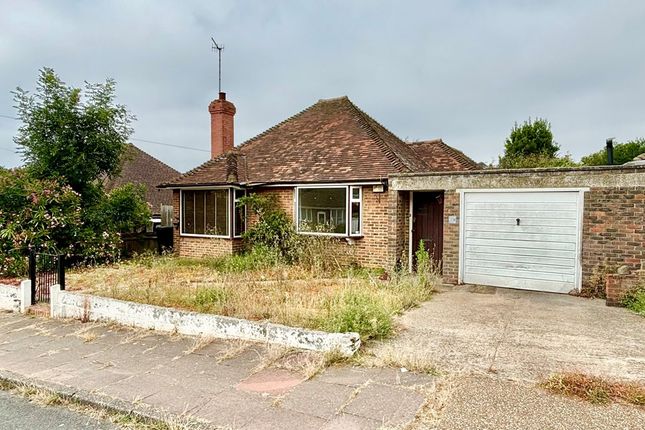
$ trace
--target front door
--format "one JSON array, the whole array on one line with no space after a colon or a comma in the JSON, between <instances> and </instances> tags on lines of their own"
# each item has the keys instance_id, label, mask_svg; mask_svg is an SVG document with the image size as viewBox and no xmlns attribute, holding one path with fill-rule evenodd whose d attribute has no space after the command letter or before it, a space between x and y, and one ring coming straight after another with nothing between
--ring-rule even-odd
<instances>
[{"instance_id":1,"label":"front door","mask_svg":"<svg viewBox=\"0 0 645 430\"><path fill-rule=\"evenodd\" d=\"M413 248L413 257L418 248L420 241L423 240L425 246L431 255L435 263L439 268L442 259L443 243L443 204L444 192L415 192L413 196L413 224L412 228Z\"/></svg>"}]
</instances>

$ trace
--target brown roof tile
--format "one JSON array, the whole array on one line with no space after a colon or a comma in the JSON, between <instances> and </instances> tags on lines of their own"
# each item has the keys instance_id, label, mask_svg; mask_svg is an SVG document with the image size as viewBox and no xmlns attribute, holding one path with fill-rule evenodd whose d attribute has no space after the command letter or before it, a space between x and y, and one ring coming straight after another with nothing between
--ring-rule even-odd
<instances>
[{"instance_id":1,"label":"brown roof tile","mask_svg":"<svg viewBox=\"0 0 645 430\"><path fill-rule=\"evenodd\" d=\"M403 141L357 107L346 97L322 100L249 140L231 151L207 162L176 179L163 185L167 187L220 184L247 184L378 180L394 173L404 173L433 170L411 145ZM458 152L464 159L470 160Z\"/></svg>"},{"instance_id":2,"label":"brown roof tile","mask_svg":"<svg viewBox=\"0 0 645 430\"><path fill-rule=\"evenodd\" d=\"M127 183L136 183L145 185L146 189L146 201L152 205L152 212L158 212L161 204L172 205L172 191L168 190L164 190L156 188L159 183L167 182L180 176L180 172L174 169L135 146L130 144L124 158L121 172L119 176L111 179L104 180L104 187L108 192Z\"/></svg>"},{"instance_id":3,"label":"brown roof tile","mask_svg":"<svg viewBox=\"0 0 645 430\"><path fill-rule=\"evenodd\" d=\"M423 159L428 166L430 171L452 171L473 170L480 169L479 165L460 151L446 144L440 139L434 139L423 141L413 142L409 143L410 146L419 157Z\"/></svg>"}]
</instances>

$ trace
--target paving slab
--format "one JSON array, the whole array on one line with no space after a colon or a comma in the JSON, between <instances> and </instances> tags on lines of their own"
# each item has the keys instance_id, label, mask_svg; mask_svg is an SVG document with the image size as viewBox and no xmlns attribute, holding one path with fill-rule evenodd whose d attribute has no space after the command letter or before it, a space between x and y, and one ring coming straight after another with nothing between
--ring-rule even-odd
<instances>
[{"instance_id":1,"label":"paving slab","mask_svg":"<svg viewBox=\"0 0 645 430\"><path fill-rule=\"evenodd\" d=\"M406 424L414 418L416 413L425 401L424 396L410 389L399 387L376 384L370 384L361 389L357 396L343 409L343 412L383 422L387 426L401 426Z\"/></svg>"},{"instance_id":2,"label":"paving slab","mask_svg":"<svg viewBox=\"0 0 645 430\"><path fill-rule=\"evenodd\" d=\"M303 413L307 413L327 420L332 419L350 399L356 388L352 386L325 383L318 380L311 380L303 383L297 386L283 398L282 405L284 408Z\"/></svg>"},{"instance_id":3,"label":"paving slab","mask_svg":"<svg viewBox=\"0 0 645 430\"><path fill-rule=\"evenodd\" d=\"M264 393L274 395L278 395L285 394L298 385L302 383L305 379L301 374L282 369L277 369L267 368L251 375L237 385L237 389L248 392L259 393Z\"/></svg>"},{"instance_id":4,"label":"paving slab","mask_svg":"<svg viewBox=\"0 0 645 430\"><path fill-rule=\"evenodd\" d=\"M334 417L325 424L320 430L372 430L381 429L384 425L383 421L378 421L346 413L342 413Z\"/></svg>"},{"instance_id":5,"label":"paving slab","mask_svg":"<svg viewBox=\"0 0 645 430\"><path fill-rule=\"evenodd\" d=\"M244 425L241 429L256 430L294 429L311 430L318 430L328 422L321 418L298 412L278 408L274 408L260 413Z\"/></svg>"}]
</instances>

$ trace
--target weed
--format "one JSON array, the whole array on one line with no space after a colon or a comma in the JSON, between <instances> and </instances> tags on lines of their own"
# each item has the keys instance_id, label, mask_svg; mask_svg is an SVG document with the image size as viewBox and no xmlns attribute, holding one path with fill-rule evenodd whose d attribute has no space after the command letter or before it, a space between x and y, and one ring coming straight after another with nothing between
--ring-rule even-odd
<instances>
[{"instance_id":1,"label":"weed","mask_svg":"<svg viewBox=\"0 0 645 430\"><path fill-rule=\"evenodd\" d=\"M581 373L563 373L559 374L553 374L539 385L553 393L580 398L595 404L606 404L612 401L624 402L641 406L645 405L645 386L636 383L618 382L609 381L599 377L586 375Z\"/></svg>"},{"instance_id":2,"label":"weed","mask_svg":"<svg viewBox=\"0 0 645 430\"><path fill-rule=\"evenodd\" d=\"M645 285L641 285L641 286L629 292L623 297L622 302L623 305L637 314L645 317Z\"/></svg>"}]
</instances>

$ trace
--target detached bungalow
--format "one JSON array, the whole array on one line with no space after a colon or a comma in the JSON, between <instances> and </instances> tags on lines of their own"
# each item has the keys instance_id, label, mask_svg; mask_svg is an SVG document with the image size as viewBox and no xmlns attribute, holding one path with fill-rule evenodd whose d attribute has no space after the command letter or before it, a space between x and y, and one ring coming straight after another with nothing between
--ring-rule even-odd
<instances>
[{"instance_id":1,"label":"detached bungalow","mask_svg":"<svg viewBox=\"0 0 645 430\"><path fill-rule=\"evenodd\" d=\"M162 186L173 190L175 249L179 255L196 257L231 254L241 249L241 234L246 229L244 209L236 207L235 202L247 193L270 193L276 195L280 204L293 219L299 233L339 237L356 248L355 254L362 265L370 267L389 267L402 258L396 251L403 248L395 225L409 226L409 196L389 191L388 175L425 172L474 170L480 168L475 162L439 139L412 143L404 142L356 106L346 97L322 100L234 148L234 124L235 106L221 93L209 106L211 118L211 160ZM416 239L429 239L433 217L442 216L442 211L437 210L443 203L440 194L424 207L422 227L416 229ZM434 243L435 259L441 260L441 246Z\"/></svg>"}]
</instances>

